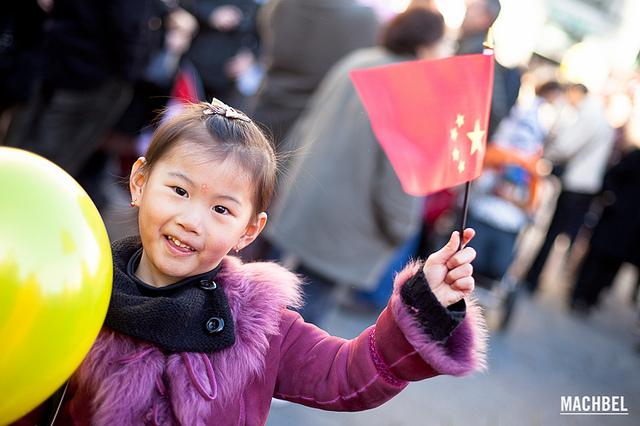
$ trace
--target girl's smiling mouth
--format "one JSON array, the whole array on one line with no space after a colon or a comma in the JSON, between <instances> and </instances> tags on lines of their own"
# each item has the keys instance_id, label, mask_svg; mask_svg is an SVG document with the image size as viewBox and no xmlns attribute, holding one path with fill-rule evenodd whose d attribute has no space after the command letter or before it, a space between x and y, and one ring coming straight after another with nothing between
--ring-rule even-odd
<instances>
[{"instance_id":1,"label":"girl's smiling mouth","mask_svg":"<svg viewBox=\"0 0 640 426\"><path fill-rule=\"evenodd\" d=\"M196 249L182 242L176 238L170 235L165 235L166 240L169 242L170 247L183 253L191 253L196 252Z\"/></svg>"}]
</instances>

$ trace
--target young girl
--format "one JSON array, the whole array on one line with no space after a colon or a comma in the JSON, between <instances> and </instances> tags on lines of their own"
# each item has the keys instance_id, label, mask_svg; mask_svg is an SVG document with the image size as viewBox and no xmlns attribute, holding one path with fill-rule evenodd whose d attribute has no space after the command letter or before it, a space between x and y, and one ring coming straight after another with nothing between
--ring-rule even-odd
<instances>
[{"instance_id":1,"label":"young girl","mask_svg":"<svg viewBox=\"0 0 640 426\"><path fill-rule=\"evenodd\" d=\"M265 425L272 396L325 410L352 411L374 408L398 394L410 382L441 374L462 375L484 367L484 328L479 309L466 298L474 288L471 266L475 253L470 247L457 251L460 236L454 232L446 246L422 263L412 263L398 274L389 304L374 324L351 341L332 336L315 326L304 322L298 313L287 308L301 306L300 278L274 263L243 263L231 254L249 245L265 227L267 207L275 184L276 160L272 147L258 127L243 114L216 100L191 106L158 128L146 155L135 162L130 178L131 204L139 210L140 235L113 243L114 271L113 293L104 328L72 379L58 420L60 424L125 425ZM463 235L465 244L473 237L474 231L468 228Z\"/></svg>"}]
</instances>

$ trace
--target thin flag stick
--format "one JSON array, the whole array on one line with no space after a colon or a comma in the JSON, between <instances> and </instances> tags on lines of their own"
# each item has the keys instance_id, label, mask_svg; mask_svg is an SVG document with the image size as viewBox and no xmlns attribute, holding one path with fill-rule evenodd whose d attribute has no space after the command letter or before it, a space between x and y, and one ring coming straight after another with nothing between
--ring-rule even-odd
<instances>
[{"instance_id":1,"label":"thin flag stick","mask_svg":"<svg viewBox=\"0 0 640 426\"><path fill-rule=\"evenodd\" d=\"M463 247L463 240L464 230L466 227L467 218L469 203L469 196L471 181L467 181L465 184L464 196L463 200L462 211L459 230L459 237L460 237L458 250L461 250ZM483 43L483 54L488 55L493 55L494 50L493 27L489 27L485 40Z\"/></svg>"},{"instance_id":2,"label":"thin flag stick","mask_svg":"<svg viewBox=\"0 0 640 426\"><path fill-rule=\"evenodd\" d=\"M465 184L464 199L463 198L462 214L460 224L459 233L460 239L459 243L458 250L461 250L463 246L463 233L466 226L467 214L468 212L469 196L471 181L467 181Z\"/></svg>"}]
</instances>

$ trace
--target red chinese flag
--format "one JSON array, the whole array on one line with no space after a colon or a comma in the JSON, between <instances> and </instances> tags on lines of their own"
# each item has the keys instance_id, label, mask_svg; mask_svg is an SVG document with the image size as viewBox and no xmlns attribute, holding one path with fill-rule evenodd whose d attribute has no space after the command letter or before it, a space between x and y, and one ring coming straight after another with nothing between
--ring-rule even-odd
<instances>
[{"instance_id":1,"label":"red chinese flag","mask_svg":"<svg viewBox=\"0 0 640 426\"><path fill-rule=\"evenodd\" d=\"M453 57L430 61L420 60L351 71L351 78L369 116L374 133L394 168L405 191L413 195L425 195L472 180L480 175L484 156L493 81L493 55L479 54Z\"/></svg>"}]
</instances>

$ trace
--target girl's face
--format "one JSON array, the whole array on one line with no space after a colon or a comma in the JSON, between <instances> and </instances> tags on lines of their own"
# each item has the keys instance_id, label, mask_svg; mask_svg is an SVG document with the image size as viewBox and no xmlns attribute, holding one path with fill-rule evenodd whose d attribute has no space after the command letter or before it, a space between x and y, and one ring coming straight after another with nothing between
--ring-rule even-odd
<instances>
[{"instance_id":1,"label":"girl's face","mask_svg":"<svg viewBox=\"0 0 640 426\"><path fill-rule=\"evenodd\" d=\"M253 189L249 177L234 159L206 161L206 155L195 145L181 142L155 163L151 171L143 169L144 158L138 159L133 167L130 182L131 197L139 207L139 227L143 248L143 252L136 275L148 284L160 287L174 283L184 278L206 272L216 267L229 251L242 249L252 242L263 229L267 218L264 212L255 216L252 200Z\"/></svg>"}]
</instances>

